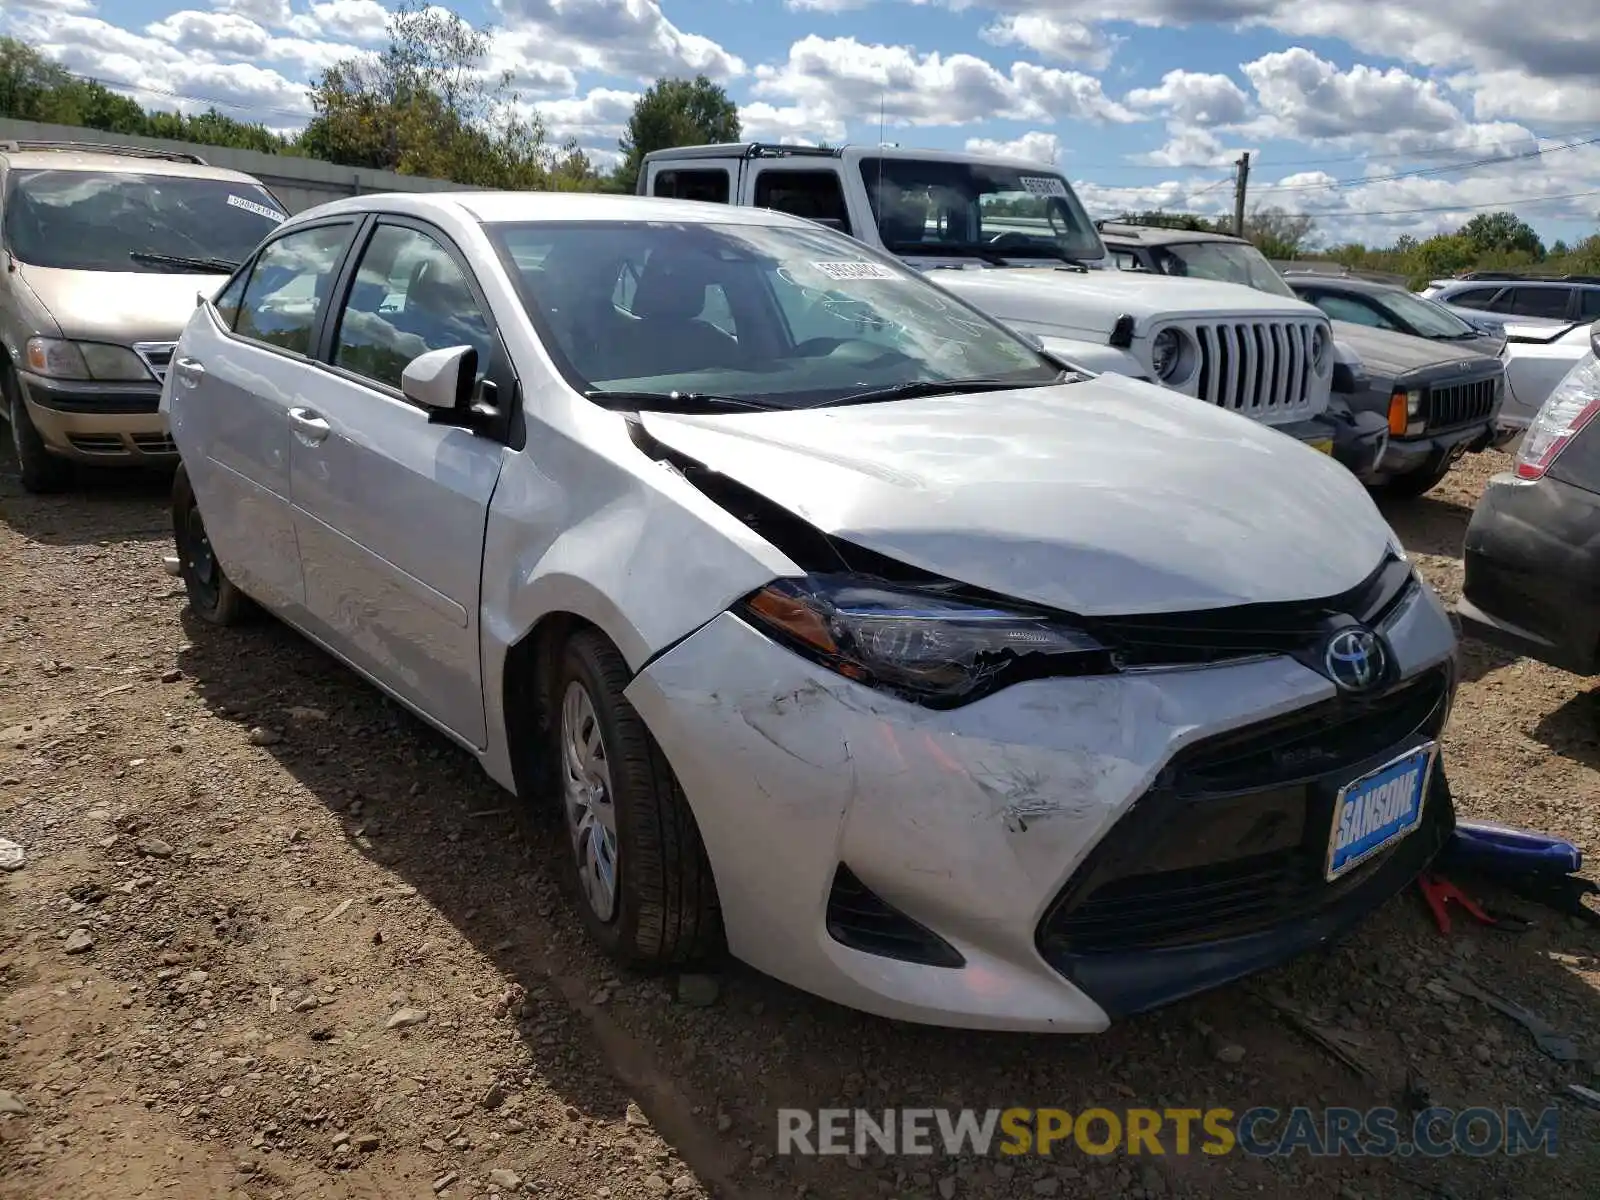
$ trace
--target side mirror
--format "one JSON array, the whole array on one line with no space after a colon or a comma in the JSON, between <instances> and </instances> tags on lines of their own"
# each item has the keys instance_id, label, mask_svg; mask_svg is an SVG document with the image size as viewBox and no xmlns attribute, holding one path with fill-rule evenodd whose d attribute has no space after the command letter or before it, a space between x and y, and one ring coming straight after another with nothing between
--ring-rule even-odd
<instances>
[{"instance_id":1,"label":"side mirror","mask_svg":"<svg viewBox=\"0 0 1600 1200\"><path fill-rule=\"evenodd\" d=\"M471 408L473 386L477 371L477 351L471 346L456 346L427 352L410 361L402 371L401 391L406 398L430 411L430 415L441 412L466 412Z\"/></svg>"}]
</instances>

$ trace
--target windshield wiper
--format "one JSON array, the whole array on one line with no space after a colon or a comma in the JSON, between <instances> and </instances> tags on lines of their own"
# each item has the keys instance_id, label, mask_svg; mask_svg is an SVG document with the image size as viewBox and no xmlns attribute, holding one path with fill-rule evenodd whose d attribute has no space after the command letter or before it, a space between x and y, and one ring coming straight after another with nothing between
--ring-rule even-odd
<instances>
[{"instance_id":1,"label":"windshield wiper","mask_svg":"<svg viewBox=\"0 0 1600 1200\"><path fill-rule=\"evenodd\" d=\"M1082 261L1057 246L1041 243L1028 246L1025 250L999 251L1000 257L1020 258L1024 259L1039 257L1058 259L1064 265L1064 269L1072 270L1083 273L1088 273L1089 269Z\"/></svg>"},{"instance_id":2,"label":"windshield wiper","mask_svg":"<svg viewBox=\"0 0 1600 1200\"><path fill-rule=\"evenodd\" d=\"M965 244L949 244L917 242L886 243L885 249L898 256L929 257L976 258L995 266L1006 266L1006 256L1002 253L983 247Z\"/></svg>"},{"instance_id":3,"label":"windshield wiper","mask_svg":"<svg viewBox=\"0 0 1600 1200\"><path fill-rule=\"evenodd\" d=\"M129 258L135 261L155 265L195 268L222 274L230 274L240 266L240 262L219 258L192 257L140 251L135 250L129 253Z\"/></svg>"},{"instance_id":4,"label":"windshield wiper","mask_svg":"<svg viewBox=\"0 0 1600 1200\"><path fill-rule=\"evenodd\" d=\"M733 408L763 411L772 411L777 406L747 398L694 391L667 391L591 389L583 393L586 398L606 406L628 407L641 404L658 405L668 409L700 405L715 408Z\"/></svg>"},{"instance_id":5,"label":"windshield wiper","mask_svg":"<svg viewBox=\"0 0 1600 1200\"><path fill-rule=\"evenodd\" d=\"M1007 390L1019 390L1057 385L1078 378L1075 372L1064 370L1049 380L1022 381L982 378L910 381L842 396L805 407L826 407L946 395Z\"/></svg>"}]
</instances>

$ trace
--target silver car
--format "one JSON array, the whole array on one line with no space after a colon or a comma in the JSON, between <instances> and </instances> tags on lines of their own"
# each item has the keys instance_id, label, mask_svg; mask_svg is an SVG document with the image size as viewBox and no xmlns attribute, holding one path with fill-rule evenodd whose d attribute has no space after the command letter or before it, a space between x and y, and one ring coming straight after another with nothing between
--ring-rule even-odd
<instances>
[{"instance_id":1,"label":"silver car","mask_svg":"<svg viewBox=\"0 0 1600 1200\"><path fill-rule=\"evenodd\" d=\"M1259 969L1338 934L1415 878L1454 823L1438 742L1455 684L1452 626L1359 483L1327 457L1240 416L1130 378L1074 374L891 257L808 221L768 211L650 198L476 193L358 197L287 220L183 332L162 398L182 460L172 497L176 559L196 613L223 625L266 607L465 748L507 790L563 808L583 922L621 963L658 968L730 953L807 991L897 1019L996 1029L1082 1031Z\"/></svg>"}]
</instances>

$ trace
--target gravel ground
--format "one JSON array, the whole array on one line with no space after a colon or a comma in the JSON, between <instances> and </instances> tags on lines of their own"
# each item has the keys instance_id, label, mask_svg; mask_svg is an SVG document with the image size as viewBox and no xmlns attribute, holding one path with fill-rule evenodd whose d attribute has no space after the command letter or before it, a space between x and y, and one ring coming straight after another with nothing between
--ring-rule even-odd
<instances>
[{"instance_id":1,"label":"gravel ground","mask_svg":"<svg viewBox=\"0 0 1600 1200\"><path fill-rule=\"evenodd\" d=\"M1521 935L1469 927L1441 937L1413 894L1395 900L1341 947L1087 1039L981 1035L892 1025L814 1000L731 965L710 978L618 978L588 948L558 880L559 836L488 783L470 760L288 631L269 622L236 633L197 626L159 561L168 548L164 481L112 475L60 499L22 496L10 460L0 460L0 836L23 846L25 865L0 877L0 1196L41 1198L483 1197L528 1194L579 1200L659 1196L872 1198L1082 1196L1550 1197L1593 1194L1600 1116L1563 1102L1561 1154L1480 1159L1065 1158L1021 1160L774 1158L776 1107L1356 1105L1414 1102L1546 1108L1572 1083L1595 1085L1600 1036L1600 933L1526 905L1537 927ZM1450 774L1463 814L1553 830L1600 857L1600 693L1573 676L1466 645L1464 683L1447 738ZM1432 581L1451 599L1460 581L1459 545L1476 494L1504 457L1484 454L1390 518ZM1461 968L1578 1039L1583 1061L1555 1063L1515 1023L1437 983ZM1284 1014L1288 1005L1346 1051L1344 1063Z\"/></svg>"}]
</instances>

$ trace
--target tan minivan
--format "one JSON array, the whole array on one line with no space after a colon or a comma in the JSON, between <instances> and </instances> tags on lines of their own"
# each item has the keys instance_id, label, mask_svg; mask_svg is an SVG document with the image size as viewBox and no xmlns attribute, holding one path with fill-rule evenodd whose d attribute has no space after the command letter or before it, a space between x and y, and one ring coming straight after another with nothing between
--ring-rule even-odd
<instances>
[{"instance_id":1,"label":"tan minivan","mask_svg":"<svg viewBox=\"0 0 1600 1200\"><path fill-rule=\"evenodd\" d=\"M212 167L196 156L134 147L54 142L0 141L0 340L5 350L0 382L23 487L32 492L58 491L73 482L73 462L130 465L174 465L178 457L158 412L159 395L174 345L201 292L210 295L267 234L286 218L287 210L259 181L244 173Z\"/></svg>"}]
</instances>

